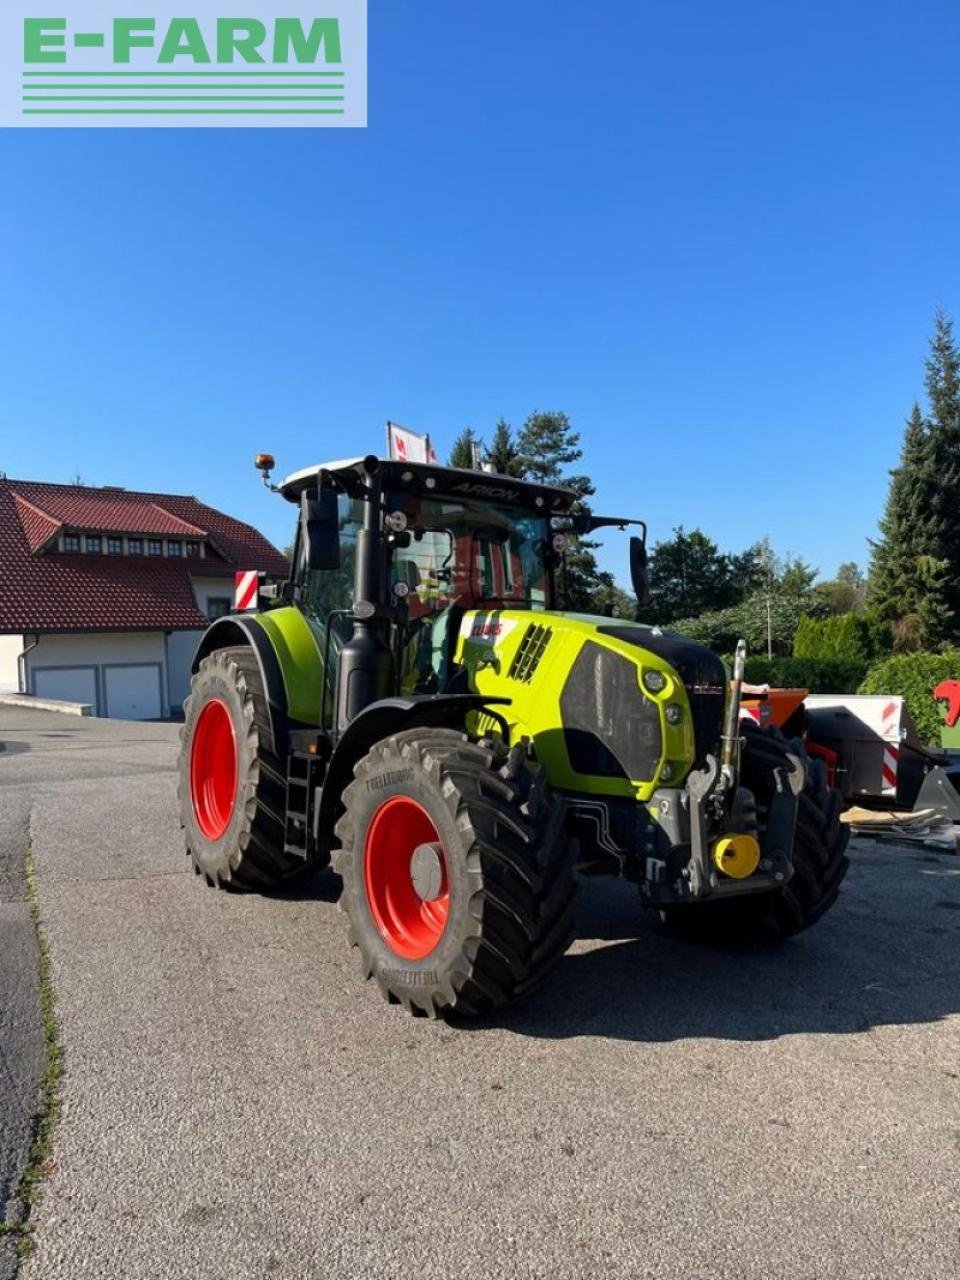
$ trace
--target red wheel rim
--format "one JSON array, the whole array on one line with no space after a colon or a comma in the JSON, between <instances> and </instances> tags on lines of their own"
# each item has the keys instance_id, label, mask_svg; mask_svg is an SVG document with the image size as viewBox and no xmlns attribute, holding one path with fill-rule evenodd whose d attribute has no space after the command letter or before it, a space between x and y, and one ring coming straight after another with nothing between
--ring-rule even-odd
<instances>
[{"instance_id":1,"label":"red wheel rim","mask_svg":"<svg viewBox=\"0 0 960 1280\"><path fill-rule=\"evenodd\" d=\"M447 863L437 828L424 808L410 797L396 796L385 801L375 812L368 827L364 844L364 874L366 897L370 912L383 938L397 955L407 959L421 959L433 951L442 937L449 914L449 879ZM411 866L414 853L422 846L432 846L439 864L439 892L429 900L422 898L414 883Z\"/></svg>"},{"instance_id":2,"label":"red wheel rim","mask_svg":"<svg viewBox=\"0 0 960 1280\"><path fill-rule=\"evenodd\" d=\"M235 732L228 707L221 699L212 699L204 705L195 723L191 746L190 765L190 782L193 811L200 831L209 840L218 840L227 829L233 812L238 780L238 762Z\"/></svg>"}]
</instances>

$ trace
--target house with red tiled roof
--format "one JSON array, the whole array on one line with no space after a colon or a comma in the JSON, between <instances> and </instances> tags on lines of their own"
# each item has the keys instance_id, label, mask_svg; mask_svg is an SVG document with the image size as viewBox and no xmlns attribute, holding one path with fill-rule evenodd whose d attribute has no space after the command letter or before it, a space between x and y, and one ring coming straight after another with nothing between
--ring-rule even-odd
<instances>
[{"instance_id":1,"label":"house with red tiled roof","mask_svg":"<svg viewBox=\"0 0 960 1280\"><path fill-rule=\"evenodd\" d=\"M0 688L90 704L94 714L125 718L160 718L178 711L188 691L192 655L207 623L232 608L235 571L256 569L273 576L286 576L287 564L282 554L251 526L187 496L14 480L0 476Z\"/></svg>"}]
</instances>

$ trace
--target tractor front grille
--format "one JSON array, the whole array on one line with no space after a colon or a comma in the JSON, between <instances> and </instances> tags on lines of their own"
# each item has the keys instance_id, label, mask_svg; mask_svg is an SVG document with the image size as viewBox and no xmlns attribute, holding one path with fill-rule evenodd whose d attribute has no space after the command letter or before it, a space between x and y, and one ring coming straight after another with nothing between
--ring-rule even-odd
<instances>
[{"instance_id":1,"label":"tractor front grille","mask_svg":"<svg viewBox=\"0 0 960 1280\"><path fill-rule=\"evenodd\" d=\"M657 654L672 667L687 691L693 723L697 766L702 767L707 754L717 754L720 748L727 683L727 674L723 662L707 648L678 634L663 632L659 629L636 624L626 625L600 626L599 632Z\"/></svg>"},{"instance_id":2,"label":"tractor front grille","mask_svg":"<svg viewBox=\"0 0 960 1280\"><path fill-rule=\"evenodd\" d=\"M662 744L659 707L640 690L636 663L589 640L584 645L572 667L563 689L560 702L565 746L572 769L582 775L624 778L634 781L649 781L654 777L661 757Z\"/></svg>"}]
</instances>

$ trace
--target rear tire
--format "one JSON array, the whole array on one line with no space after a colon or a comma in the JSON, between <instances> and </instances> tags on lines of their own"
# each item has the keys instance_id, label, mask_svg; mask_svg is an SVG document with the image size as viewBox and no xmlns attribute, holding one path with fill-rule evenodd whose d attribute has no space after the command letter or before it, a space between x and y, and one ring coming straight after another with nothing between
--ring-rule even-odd
<instances>
[{"instance_id":1,"label":"rear tire","mask_svg":"<svg viewBox=\"0 0 960 1280\"><path fill-rule=\"evenodd\" d=\"M849 864L845 852L850 832L840 821L841 793L827 785L823 762L807 757L799 741L788 741L778 730L761 730L746 724L741 726L745 741L742 760L741 781L756 797L761 818L774 790L773 770L786 764L787 751L800 757L806 770L805 786L798 799L797 822L793 852L794 876L781 890L717 901L677 906L661 911L661 917L670 931L689 940L721 946L781 941L816 923L834 903Z\"/></svg>"},{"instance_id":2,"label":"rear tire","mask_svg":"<svg viewBox=\"0 0 960 1280\"><path fill-rule=\"evenodd\" d=\"M186 847L194 868L212 886L261 890L281 885L307 869L303 857L283 851L286 786L283 762L274 754L265 692L256 659L249 647L227 647L204 657L191 683L191 692L184 705L185 719L181 734L178 794Z\"/></svg>"},{"instance_id":3,"label":"rear tire","mask_svg":"<svg viewBox=\"0 0 960 1280\"><path fill-rule=\"evenodd\" d=\"M334 867L344 879L340 906L348 918L350 941L359 949L364 976L375 977L385 997L415 1014L475 1016L502 1009L540 984L572 941L577 884L573 869L574 847L563 830L563 813L546 788L543 775L532 775L518 752L508 755L470 741L464 733L442 729L414 729L383 740L359 761L343 797L345 811L336 828L341 847L333 856Z\"/></svg>"}]
</instances>

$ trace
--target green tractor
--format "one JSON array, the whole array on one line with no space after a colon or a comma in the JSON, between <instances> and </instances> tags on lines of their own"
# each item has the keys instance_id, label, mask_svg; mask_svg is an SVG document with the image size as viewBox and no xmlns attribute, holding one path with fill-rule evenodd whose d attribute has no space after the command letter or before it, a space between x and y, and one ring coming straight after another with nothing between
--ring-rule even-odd
<instances>
[{"instance_id":1,"label":"green tractor","mask_svg":"<svg viewBox=\"0 0 960 1280\"><path fill-rule=\"evenodd\" d=\"M215 620L199 645L182 734L179 811L193 868L212 886L269 890L330 861L343 880L340 902L365 974L412 1013L478 1015L501 1009L539 984L571 943L579 874L613 873L637 882L641 899L671 930L700 941L727 944L788 937L817 920L834 902L847 865L839 797L799 743L739 720L742 650L731 676L715 654L677 634L617 618L562 612L567 541L602 526L640 527L630 542L632 578L639 598L646 596L646 526L584 512L566 490L503 476L367 456L299 471L274 488L300 509L290 580L261 588L259 610ZM268 484L273 459L256 460Z\"/></svg>"}]
</instances>

